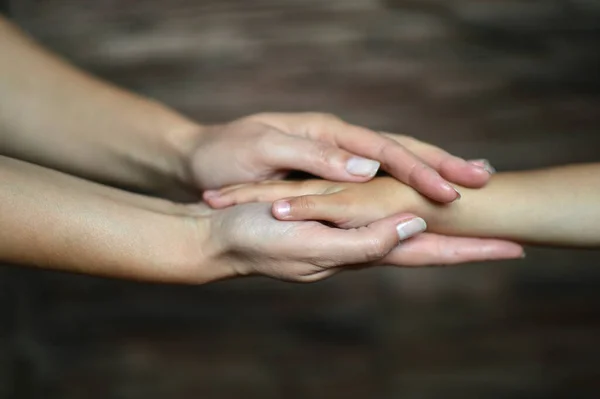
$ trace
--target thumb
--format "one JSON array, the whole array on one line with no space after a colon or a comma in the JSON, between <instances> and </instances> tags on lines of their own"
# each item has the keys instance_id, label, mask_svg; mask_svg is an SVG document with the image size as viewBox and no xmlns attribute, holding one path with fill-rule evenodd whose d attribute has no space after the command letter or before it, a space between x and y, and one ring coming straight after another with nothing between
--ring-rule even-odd
<instances>
[{"instance_id":1,"label":"thumb","mask_svg":"<svg viewBox=\"0 0 600 399\"><path fill-rule=\"evenodd\" d=\"M352 214L350 205L341 200L339 193L331 193L333 194L315 195L307 195L287 198L275 201L272 206L272 212L274 217L280 220L291 221L313 220L330 222L339 225L344 223Z\"/></svg>"},{"instance_id":2,"label":"thumb","mask_svg":"<svg viewBox=\"0 0 600 399\"><path fill-rule=\"evenodd\" d=\"M328 228L321 234L311 234L307 241L311 246L313 252L321 259L328 260L332 264L337 266L361 264L375 261L379 261L396 248L400 242L420 234L427 228L424 220L413 215L404 213L391 216L377 221L366 226L347 230L343 229Z\"/></svg>"},{"instance_id":3,"label":"thumb","mask_svg":"<svg viewBox=\"0 0 600 399\"><path fill-rule=\"evenodd\" d=\"M358 156L329 143L286 135L282 135L274 139L270 144L271 148L266 155L266 161L275 168L285 170L300 170L328 180L337 181L364 182L374 177L380 166L379 162Z\"/></svg>"}]
</instances>

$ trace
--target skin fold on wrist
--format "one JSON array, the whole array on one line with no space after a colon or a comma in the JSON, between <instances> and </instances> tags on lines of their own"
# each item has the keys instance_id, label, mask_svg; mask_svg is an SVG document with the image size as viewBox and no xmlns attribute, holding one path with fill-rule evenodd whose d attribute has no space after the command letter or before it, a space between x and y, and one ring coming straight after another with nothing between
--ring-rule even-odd
<instances>
[{"instance_id":1,"label":"skin fold on wrist","mask_svg":"<svg viewBox=\"0 0 600 399\"><path fill-rule=\"evenodd\" d=\"M194 179L192 167L192 160L206 134L206 127L183 118L177 118L178 120L166 124L163 128L161 135L164 149L170 160L167 168L169 171L167 180L176 182L178 186L179 190L172 194L167 196L177 200L186 201L191 201L198 200L201 195L200 189L198 188Z\"/></svg>"}]
</instances>

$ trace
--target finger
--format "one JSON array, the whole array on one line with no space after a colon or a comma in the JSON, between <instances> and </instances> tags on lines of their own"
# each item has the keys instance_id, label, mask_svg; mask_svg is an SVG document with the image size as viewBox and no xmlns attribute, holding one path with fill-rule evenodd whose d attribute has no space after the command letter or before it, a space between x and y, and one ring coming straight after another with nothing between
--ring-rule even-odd
<instances>
[{"instance_id":1,"label":"finger","mask_svg":"<svg viewBox=\"0 0 600 399\"><path fill-rule=\"evenodd\" d=\"M379 161L383 169L396 178L414 188L422 194L436 201L444 203L456 200L460 195L439 173L397 141L368 129L341 122L322 126L324 131L321 135L333 141L339 147L363 157Z\"/></svg>"},{"instance_id":2,"label":"finger","mask_svg":"<svg viewBox=\"0 0 600 399\"><path fill-rule=\"evenodd\" d=\"M375 222L365 227L347 230L323 227L323 234L311 234L305 238L311 245L314 254L327 266L334 267L344 265L350 265L376 261L382 259L396 247L401 240L405 240L421 233L427 228L424 220L409 214L399 214Z\"/></svg>"},{"instance_id":3,"label":"finger","mask_svg":"<svg viewBox=\"0 0 600 399\"><path fill-rule=\"evenodd\" d=\"M225 188L211 193L204 193L204 198L212 207L217 209L249 202L272 202L279 199L310 194L319 194L325 190L326 185L330 185L333 183L323 180L310 180L306 181L278 181L272 182L243 184Z\"/></svg>"},{"instance_id":4,"label":"finger","mask_svg":"<svg viewBox=\"0 0 600 399\"><path fill-rule=\"evenodd\" d=\"M271 138L263 150L266 163L274 169L300 170L329 180L338 181L365 182L375 176L380 166L379 162L354 155L347 151L329 143L286 134L281 134Z\"/></svg>"},{"instance_id":5,"label":"finger","mask_svg":"<svg viewBox=\"0 0 600 399\"><path fill-rule=\"evenodd\" d=\"M403 243L389 253L381 263L399 266L414 266L451 265L472 262L522 258L524 254L522 246L513 242L501 240L446 236L435 234L425 233Z\"/></svg>"},{"instance_id":6,"label":"finger","mask_svg":"<svg viewBox=\"0 0 600 399\"><path fill-rule=\"evenodd\" d=\"M482 169L488 173L488 174L492 175L496 173L496 170L487 159L478 159L476 160L468 160L467 162L470 164Z\"/></svg>"},{"instance_id":7,"label":"finger","mask_svg":"<svg viewBox=\"0 0 600 399\"><path fill-rule=\"evenodd\" d=\"M466 187L479 188L486 184L494 170L487 160L478 160L470 162L449 153L431 144L425 143L408 136L388 133L384 133L384 135L404 146L413 153L417 155L430 166L439 172L443 177L452 182Z\"/></svg>"},{"instance_id":8,"label":"finger","mask_svg":"<svg viewBox=\"0 0 600 399\"><path fill-rule=\"evenodd\" d=\"M327 221L339 225L346 223L348 218L352 216L353 212L349 208L352 204L344 203L339 194L335 193L323 195L304 195L275 201L272 206L272 213L276 219L289 221L294 220L298 221L305 220Z\"/></svg>"},{"instance_id":9,"label":"finger","mask_svg":"<svg viewBox=\"0 0 600 399\"><path fill-rule=\"evenodd\" d=\"M291 182L274 181L270 180L269 181L265 181L249 183L243 183L227 186L221 189L209 190L204 191L202 195L204 201L208 204L215 209L219 209L231 206L236 203L229 198L226 198L228 194L237 190L249 188L252 188L257 185L264 185L274 183L278 183L282 184Z\"/></svg>"}]
</instances>

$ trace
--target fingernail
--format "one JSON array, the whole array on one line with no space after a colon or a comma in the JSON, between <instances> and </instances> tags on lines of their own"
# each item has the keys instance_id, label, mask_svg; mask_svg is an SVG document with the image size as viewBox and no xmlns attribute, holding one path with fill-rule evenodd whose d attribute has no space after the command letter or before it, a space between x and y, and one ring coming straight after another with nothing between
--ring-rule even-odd
<instances>
[{"instance_id":1,"label":"fingernail","mask_svg":"<svg viewBox=\"0 0 600 399\"><path fill-rule=\"evenodd\" d=\"M460 200L462 197L461 193L455 188L453 186L453 190L456 192L457 196L456 200Z\"/></svg>"},{"instance_id":2,"label":"fingernail","mask_svg":"<svg viewBox=\"0 0 600 399\"><path fill-rule=\"evenodd\" d=\"M274 210L277 215L281 217L285 217L289 215L291 210L291 206L289 202L285 201L278 201L274 203Z\"/></svg>"},{"instance_id":3,"label":"fingernail","mask_svg":"<svg viewBox=\"0 0 600 399\"><path fill-rule=\"evenodd\" d=\"M490 174L490 175L496 173L496 170L490 163L487 159L479 159L475 160L471 160L467 162L478 167L484 170Z\"/></svg>"},{"instance_id":4,"label":"fingernail","mask_svg":"<svg viewBox=\"0 0 600 399\"><path fill-rule=\"evenodd\" d=\"M449 192L453 192L457 195L455 199L453 200L460 200L462 197L461 193L454 187L451 185L447 183L444 183L444 189Z\"/></svg>"},{"instance_id":5,"label":"fingernail","mask_svg":"<svg viewBox=\"0 0 600 399\"><path fill-rule=\"evenodd\" d=\"M398 224L396 227L400 240L402 241L421 233L425 231L427 227L426 222L421 218L415 218L408 221Z\"/></svg>"},{"instance_id":6,"label":"fingernail","mask_svg":"<svg viewBox=\"0 0 600 399\"><path fill-rule=\"evenodd\" d=\"M353 175L358 176L370 177L375 176L380 166L380 163L376 161L360 157L353 157L348 160L346 167L347 172Z\"/></svg>"},{"instance_id":7,"label":"fingernail","mask_svg":"<svg viewBox=\"0 0 600 399\"><path fill-rule=\"evenodd\" d=\"M206 190L204 193L204 197L208 199L216 198L220 196L220 194L218 190Z\"/></svg>"},{"instance_id":8,"label":"fingernail","mask_svg":"<svg viewBox=\"0 0 600 399\"><path fill-rule=\"evenodd\" d=\"M522 260L523 259L527 257L526 253L524 250L521 255Z\"/></svg>"}]
</instances>

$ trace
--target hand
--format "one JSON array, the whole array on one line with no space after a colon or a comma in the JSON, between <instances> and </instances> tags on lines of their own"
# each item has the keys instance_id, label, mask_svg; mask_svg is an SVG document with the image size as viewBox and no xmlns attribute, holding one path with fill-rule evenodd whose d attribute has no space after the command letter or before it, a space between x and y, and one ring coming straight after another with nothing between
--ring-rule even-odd
<instances>
[{"instance_id":1,"label":"hand","mask_svg":"<svg viewBox=\"0 0 600 399\"><path fill-rule=\"evenodd\" d=\"M222 189L206 199L208 204L217 208L254 201L269 202L274 201L272 211L276 218L283 220L318 220L327 221L343 228L355 228L396 213L401 210L419 215L428 213L426 208L436 206L426 201L413 190L391 178L378 178L366 183L339 183L322 180L310 180L302 182L274 181L255 184L240 185ZM524 252L521 246L512 242L500 240L449 236L430 233L424 233L404 243L385 259L393 265L412 266L432 264L454 264L475 261L521 258Z\"/></svg>"},{"instance_id":2,"label":"hand","mask_svg":"<svg viewBox=\"0 0 600 399\"><path fill-rule=\"evenodd\" d=\"M423 220L409 214L393 215L360 228L347 230L333 228L314 221L298 222L284 222L272 218L269 204L246 204L214 212L210 217L210 242L203 252L212 255L208 262L217 269L228 268L233 272L225 273L232 276L247 275L263 275L286 281L311 282L323 279L347 268L376 265L425 266L517 257L522 253L520 246L505 241L445 237L432 234L421 234L399 245L400 241L421 233L425 227Z\"/></svg>"},{"instance_id":3,"label":"hand","mask_svg":"<svg viewBox=\"0 0 600 399\"><path fill-rule=\"evenodd\" d=\"M302 181L265 181L258 183L234 185L217 191L205 193L204 197L207 204L216 209L252 202L275 202L272 207L273 216L281 220L315 220L326 221L342 228L353 228L362 226L393 214L398 210L409 212L419 212L423 209L417 205L424 201L419 194L409 187L389 177L374 179L365 183L354 183L334 182L318 179Z\"/></svg>"},{"instance_id":4,"label":"hand","mask_svg":"<svg viewBox=\"0 0 600 399\"><path fill-rule=\"evenodd\" d=\"M195 184L203 190L220 188L227 185L284 178L291 169L303 171L334 181L364 182L372 179L380 166L394 177L411 186L427 197L442 203L454 201L460 196L445 179L462 186L477 188L483 186L489 179L491 169L487 163L469 162L449 154L440 149L407 136L380 134L365 128L349 124L333 116L313 113L297 114L271 114L267 113L247 117L227 124L205 128L196 142L191 157L191 168Z\"/></svg>"},{"instance_id":5,"label":"hand","mask_svg":"<svg viewBox=\"0 0 600 399\"><path fill-rule=\"evenodd\" d=\"M304 282L312 282L331 276L346 266L380 261L396 248L401 239L420 233L425 229L425 223L412 215L395 215L357 229L347 230L333 228L314 221L298 222L283 222L273 218L268 204L246 204L214 212L210 219L210 241L208 253L215 254L209 262L219 268L224 267L234 269L232 275L261 275L287 281Z\"/></svg>"},{"instance_id":6,"label":"hand","mask_svg":"<svg viewBox=\"0 0 600 399\"><path fill-rule=\"evenodd\" d=\"M130 279L190 284L205 283L241 275L259 274L292 281L312 281L329 276L344 266L380 261L386 255L403 256L391 260L417 263L440 262L438 258L409 245L398 254L397 245L400 240L422 232L425 227L424 221L411 215L394 215L363 228L351 230L340 230L315 222L286 222L273 219L266 204L249 204L216 211L202 204L182 204L112 188L28 163L0 156L0 177L5 184L0 186L0 208L12 211L0 213L0 223L7 234L0 234L0 262Z\"/></svg>"}]
</instances>

